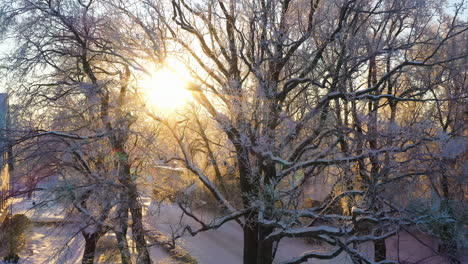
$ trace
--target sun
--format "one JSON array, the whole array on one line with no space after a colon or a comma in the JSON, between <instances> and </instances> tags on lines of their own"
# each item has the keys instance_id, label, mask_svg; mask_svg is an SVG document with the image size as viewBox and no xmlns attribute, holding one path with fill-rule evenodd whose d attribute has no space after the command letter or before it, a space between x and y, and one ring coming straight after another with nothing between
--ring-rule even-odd
<instances>
[{"instance_id":1,"label":"sun","mask_svg":"<svg viewBox=\"0 0 468 264\"><path fill-rule=\"evenodd\" d=\"M166 112L176 111L176 110L181 108L189 102L191 98L191 93L187 90L188 82L183 67L173 67L165 66L149 76L140 80L140 85L144 91L146 103L158 110Z\"/></svg>"}]
</instances>

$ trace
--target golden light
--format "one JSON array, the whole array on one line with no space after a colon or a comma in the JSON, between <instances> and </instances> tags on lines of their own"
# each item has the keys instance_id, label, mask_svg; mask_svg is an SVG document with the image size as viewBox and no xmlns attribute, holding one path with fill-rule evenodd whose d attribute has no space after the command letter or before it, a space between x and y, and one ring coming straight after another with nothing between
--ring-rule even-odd
<instances>
[{"instance_id":1,"label":"golden light","mask_svg":"<svg viewBox=\"0 0 468 264\"><path fill-rule=\"evenodd\" d=\"M174 111L184 106L191 98L191 93L186 89L188 84L186 69L182 66L178 65L177 66L172 65L161 68L149 77L144 78L140 80L140 86L143 88L146 99L146 103L158 110L167 112Z\"/></svg>"}]
</instances>

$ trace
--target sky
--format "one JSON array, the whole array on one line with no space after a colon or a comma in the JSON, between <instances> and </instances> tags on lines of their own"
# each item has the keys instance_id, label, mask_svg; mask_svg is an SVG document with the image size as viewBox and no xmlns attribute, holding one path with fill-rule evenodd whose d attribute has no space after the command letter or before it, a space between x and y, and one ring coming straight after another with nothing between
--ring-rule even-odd
<instances>
[{"instance_id":1,"label":"sky","mask_svg":"<svg viewBox=\"0 0 468 264\"><path fill-rule=\"evenodd\" d=\"M465 20L468 20L468 0L465 0L464 6L465 10L464 11L462 15L461 13L461 18ZM448 8L450 12L453 12L454 8L453 9L454 4L459 3L460 3L460 0L448 0L448 4L449 8Z\"/></svg>"},{"instance_id":2,"label":"sky","mask_svg":"<svg viewBox=\"0 0 468 264\"><path fill-rule=\"evenodd\" d=\"M12 40L7 40L2 42L1 38L0 41L0 60L10 49L11 51L11 47L14 47L14 44ZM447 3L447 11L450 13L454 12L454 6L456 3L460 3L460 0L448 0ZM464 20L468 20L468 0L464 0L464 11L460 16L460 18ZM0 93L6 92L6 85L5 80L0 79Z\"/></svg>"}]
</instances>

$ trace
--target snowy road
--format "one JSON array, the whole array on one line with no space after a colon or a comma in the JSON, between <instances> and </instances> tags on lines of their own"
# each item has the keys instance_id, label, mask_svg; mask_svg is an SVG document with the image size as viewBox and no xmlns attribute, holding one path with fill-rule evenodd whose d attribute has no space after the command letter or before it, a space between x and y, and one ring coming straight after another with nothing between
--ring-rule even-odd
<instances>
[{"instance_id":1,"label":"snowy road","mask_svg":"<svg viewBox=\"0 0 468 264\"><path fill-rule=\"evenodd\" d=\"M242 230L236 222L232 221L215 230L207 231L200 233L193 237L189 235L179 240L180 245L185 249L202 264L237 264L242 263L242 247L243 243ZM157 229L167 235L171 235L171 227L175 227L179 222L181 211L177 206L164 204L166 205L161 206L159 215L158 210L156 205L148 201L144 202L148 207L148 212L146 220L147 224ZM299 256L306 251L314 250L321 250L317 247L306 243L299 239L285 239L280 243L275 262L278 263ZM344 253L332 262L323 260L323 261L314 260L306 263L338 263L342 264L351 263ZM185 217L183 223L188 223L195 227L197 226L194 221ZM210 221L209 217L205 215L205 221Z\"/></svg>"},{"instance_id":2,"label":"snowy road","mask_svg":"<svg viewBox=\"0 0 468 264\"><path fill-rule=\"evenodd\" d=\"M179 240L180 245L185 249L202 264L238 264L242 263L242 247L243 243L242 230L236 222L232 221L225 224L217 230L206 231L198 234L194 237L189 235ZM400 263L411 263L442 264L447 263L447 259L436 255L436 251L438 242L425 235L419 233L417 241L413 235L403 232L398 236L394 236L386 240L388 258ZM161 214L157 214L157 206L146 200L145 204L148 208L149 213L146 217L146 223L167 235L171 235L171 226L175 226L179 223L181 212L179 208L173 205L164 204L160 209ZM286 260L297 257L307 251L313 250L317 252L323 251L325 254L325 248L317 245L311 245L299 239L290 239L286 238L281 241L274 263L280 263ZM347 264L352 262L346 254L343 253L333 260L310 260L306 263L326 264ZM360 246L360 251L369 256L373 256L373 246L368 243ZM462 263L468 263L468 252L464 251L460 256ZM188 223L195 227L198 225L192 220L185 217L183 223ZM210 221L209 215L204 215L205 223ZM423 241L426 245L422 245L419 241Z\"/></svg>"},{"instance_id":3,"label":"snowy road","mask_svg":"<svg viewBox=\"0 0 468 264\"><path fill-rule=\"evenodd\" d=\"M76 234L78 225L71 223L59 227L52 223L63 220L62 208L52 207L39 213L31 211L31 200L17 199L13 208L13 213L26 213L35 224L29 237L29 241L23 253L20 263L25 264L57 263L64 264L76 264L80 263L83 245L82 235ZM199 264L242 264L242 250L243 240L241 227L236 222L228 222L218 229L200 233L194 237L189 235L177 241L181 246L197 259ZM398 237L393 237L387 240L387 248L389 257L400 262L413 263L438 264L448 263L445 259L434 255L437 248L437 241L426 236L418 235L418 239L423 241L433 249L423 246L410 235L403 233ZM147 207L145 218L146 225L167 235L171 235L171 227L175 227L179 222L181 211L177 206L165 204L161 207L158 214L157 206L151 203L150 199L145 198L141 200ZM299 239L284 239L280 244L275 263L279 263L285 260L299 256L306 251L321 249L317 246L308 244ZM108 234L104 240L100 242L102 254L98 254L96 263L104 264L119 263L118 254L115 247L115 239L112 234ZM149 251L155 264L162 264L175 263L165 251L157 246L152 246ZM312 260L307 263L330 264L346 264L352 262L343 254L333 260ZM197 227L193 220L184 217L184 223ZM106 245L113 252L109 255L117 258L106 260L105 256L109 256ZM468 251L461 258L462 263L468 263ZM366 246L367 254L372 255L372 247ZM54 256L60 249L64 250L60 256ZM204 215L205 221L209 221L209 215ZM75 240L70 238L76 235Z\"/></svg>"}]
</instances>

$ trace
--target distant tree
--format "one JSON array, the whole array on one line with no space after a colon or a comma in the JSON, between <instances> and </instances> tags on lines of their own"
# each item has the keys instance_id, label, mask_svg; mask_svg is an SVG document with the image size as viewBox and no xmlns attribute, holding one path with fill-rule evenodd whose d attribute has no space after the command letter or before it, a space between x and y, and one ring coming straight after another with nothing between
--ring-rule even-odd
<instances>
[{"instance_id":1,"label":"distant tree","mask_svg":"<svg viewBox=\"0 0 468 264\"><path fill-rule=\"evenodd\" d=\"M419 153L417 166L426 167L428 171L423 185L425 194L423 197L414 197L420 205L419 199L431 199L432 203L426 205L421 208L412 207L412 212L424 219L419 224L423 230L440 238L442 242L439 247L440 254L449 256L451 263L461 263L457 258L457 252L466 245L466 239L461 236L459 231L466 222L466 217L461 212L466 211L466 201L465 194L468 188L464 182L466 169L462 163L468 154L465 123L467 114L463 106L467 104L468 71L466 57L459 60L449 62L439 66L417 73L414 78L421 80L430 91L431 96L435 99L425 105L420 117L427 125L420 128L419 133L430 135L437 135L438 139L433 142L426 143ZM438 55L441 59L451 57L468 44L468 34L464 33L449 41Z\"/></svg>"},{"instance_id":2,"label":"distant tree","mask_svg":"<svg viewBox=\"0 0 468 264\"><path fill-rule=\"evenodd\" d=\"M17 131L16 143L21 153L21 146L33 146L43 156L48 150L55 158L55 163L65 183L73 183L68 193L72 206L82 215L86 228L81 231L86 241L83 263L93 263L96 241L108 230L115 232L123 263L132 263L127 238L127 230L130 222L138 256L136 263L151 263L142 220L143 214L136 183L138 162L134 162L137 158L131 156L134 152L138 136L135 123L138 117L134 114L140 105L133 68L141 69L139 58L152 59L152 63L158 63L159 51L152 50L151 54L143 54L131 48L142 32L134 30L132 25L105 1L12 1L1 2L2 35L14 41L15 45L2 61L2 68L6 74L13 100L20 106L18 115L31 123L26 131ZM47 144L35 145L30 143L36 138L45 138L57 149L52 149ZM107 191L104 195L99 192Z\"/></svg>"}]
</instances>

